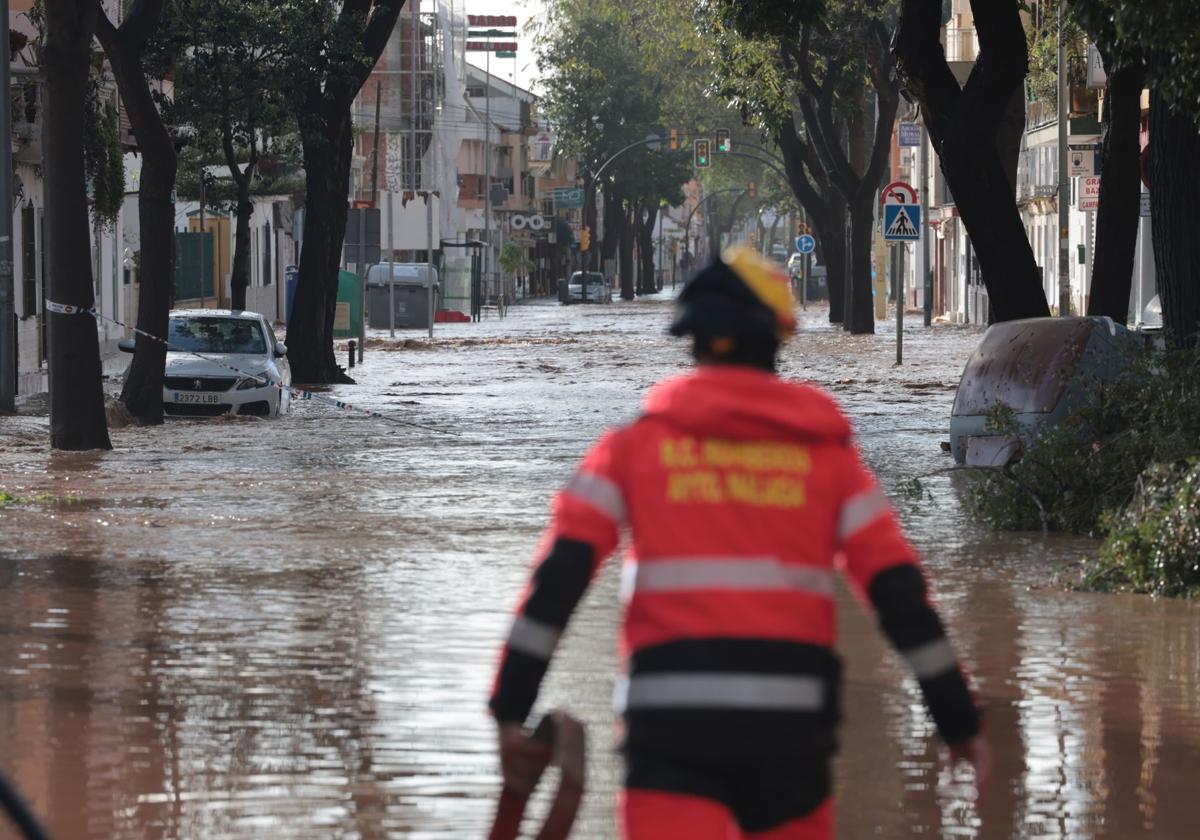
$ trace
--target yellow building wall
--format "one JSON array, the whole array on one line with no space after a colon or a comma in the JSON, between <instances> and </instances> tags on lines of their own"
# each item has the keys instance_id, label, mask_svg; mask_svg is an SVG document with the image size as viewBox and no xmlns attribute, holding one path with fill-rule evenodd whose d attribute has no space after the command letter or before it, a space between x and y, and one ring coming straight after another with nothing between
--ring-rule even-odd
<instances>
[{"instance_id":1,"label":"yellow building wall","mask_svg":"<svg viewBox=\"0 0 1200 840\"><path fill-rule=\"evenodd\" d=\"M204 220L204 231L213 235L213 257L210 261L212 268L212 287L216 290L217 298L216 308L228 308L230 302L226 294L224 279L232 273L232 235L231 220L226 217L212 217L206 216ZM189 217L189 232L197 232L201 230L198 216Z\"/></svg>"}]
</instances>

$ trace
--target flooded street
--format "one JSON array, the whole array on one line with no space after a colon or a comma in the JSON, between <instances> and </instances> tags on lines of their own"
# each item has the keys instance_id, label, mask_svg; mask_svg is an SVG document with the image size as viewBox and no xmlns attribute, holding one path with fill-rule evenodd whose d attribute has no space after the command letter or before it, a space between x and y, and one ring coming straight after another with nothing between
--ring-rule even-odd
<instances>
[{"instance_id":1,"label":"flooded street","mask_svg":"<svg viewBox=\"0 0 1200 840\"><path fill-rule=\"evenodd\" d=\"M334 388L337 397L419 426L404 426L303 401L283 420L174 421L159 429L114 429L112 453L49 453L45 417L0 418L0 490L19 499L0 508L0 770L16 782L57 838L472 838L484 836L498 787L493 724L484 711L496 658L553 493L600 430L634 417L645 388L686 364L685 345L667 337L665 300L606 306L520 305L503 320L440 327L433 348L415 337L395 352L370 344L356 385ZM1200 604L1072 593L1059 583L1096 544L1053 536L997 534L973 524L962 510L963 486L941 449L959 373L980 333L976 328L908 326L903 369L894 367L894 323L881 322L876 336L848 337L811 307L784 358L783 373L829 387L855 422L865 455L891 494L935 581L936 595L981 693L995 757L992 787L978 810L944 773L918 691L870 619L844 591L841 650L848 666L838 783L839 838L1188 838L1200 823ZM539 708L567 707L589 724L589 791L574 837L614 838L613 801L621 770L612 749L617 570L611 562L578 612L551 670ZM913 476L924 476L920 494L904 492Z\"/></svg>"}]
</instances>

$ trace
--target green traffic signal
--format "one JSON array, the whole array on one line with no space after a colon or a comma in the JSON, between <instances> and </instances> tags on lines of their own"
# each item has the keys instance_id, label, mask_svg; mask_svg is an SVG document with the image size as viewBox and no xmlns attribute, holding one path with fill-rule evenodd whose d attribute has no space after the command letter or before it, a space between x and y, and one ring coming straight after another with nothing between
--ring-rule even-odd
<instances>
[{"instance_id":1,"label":"green traffic signal","mask_svg":"<svg viewBox=\"0 0 1200 840\"><path fill-rule=\"evenodd\" d=\"M718 129L716 132L716 152L719 154L727 154L731 149L731 132L727 129Z\"/></svg>"}]
</instances>

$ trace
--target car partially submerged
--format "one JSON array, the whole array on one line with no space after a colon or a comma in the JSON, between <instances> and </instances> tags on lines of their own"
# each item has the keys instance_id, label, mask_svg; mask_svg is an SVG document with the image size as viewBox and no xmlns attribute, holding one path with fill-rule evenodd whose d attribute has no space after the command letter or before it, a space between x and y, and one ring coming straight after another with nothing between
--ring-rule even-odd
<instances>
[{"instance_id":1,"label":"car partially submerged","mask_svg":"<svg viewBox=\"0 0 1200 840\"><path fill-rule=\"evenodd\" d=\"M291 410L291 373L286 358L286 346L275 338L273 329L261 314L247 311L199 309L172 311L169 316L167 357L163 391L164 413L169 416L209 417L225 414L276 416ZM121 341L121 349L131 353L134 348L133 340Z\"/></svg>"},{"instance_id":2,"label":"car partially submerged","mask_svg":"<svg viewBox=\"0 0 1200 840\"><path fill-rule=\"evenodd\" d=\"M955 398L950 421L950 449L957 465L1001 468L1019 457L1041 430L1060 424L1082 402L1097 383L1113 379L1127 370L1137 339L1129 330L1106 317L1043 317L991 324L966 364Z\"/></svg>"},{"instance_id":3,"label":"car partially submerged","mask_svg":"<svg viewBox=\"0 0 1200 840\"><path fill-rule=\"evenodd\" d=\"M571 277L568 284L568 295L570 302L612 303L613 298L612 287L600 272L575 272Z\"/></svg>"}]
</instances>

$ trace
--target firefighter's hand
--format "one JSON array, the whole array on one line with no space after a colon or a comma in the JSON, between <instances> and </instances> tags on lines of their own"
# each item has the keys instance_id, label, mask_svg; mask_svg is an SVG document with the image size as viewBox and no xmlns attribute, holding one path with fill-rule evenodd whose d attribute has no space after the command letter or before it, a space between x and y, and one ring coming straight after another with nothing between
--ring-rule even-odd
<instances>
[{"instance_id":1,"label":"firefighter's hand","mask_svg":"<svg viewBox=\"0 0 1200 840\"><path fill-rule=\"evenodd\" d=\"M537 782L550 759L552 750L549 744L531 739L519 723L502 723L499 727L498 736L501 767L505 789L510 790L523 796L531 794Z\"/></svg>"},{"instance_id":2,"label":"firefighter's hand","mask_svg":"<svg viewBox=\"0 0 1200 840\"><path fill-rule=\"evenodd\" d=\"M990 778L991 766L991 758L990 747L982 734L978 734L971 738L949 746L949 761L951 772L959 762L967 762L974 768L974 781L977 799L981 798Z\"/></svg>"}]
</instances>

